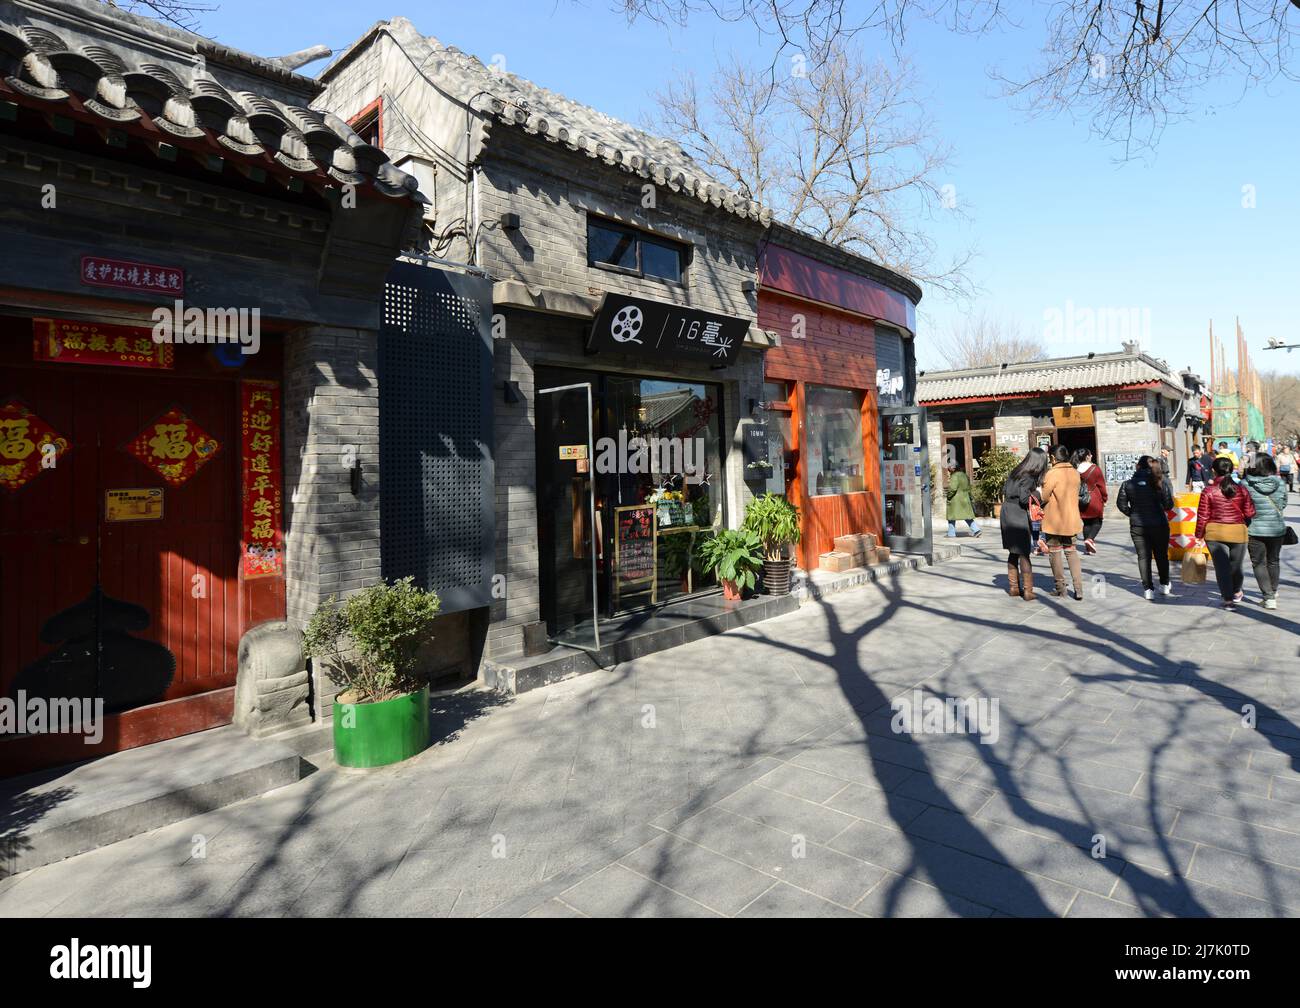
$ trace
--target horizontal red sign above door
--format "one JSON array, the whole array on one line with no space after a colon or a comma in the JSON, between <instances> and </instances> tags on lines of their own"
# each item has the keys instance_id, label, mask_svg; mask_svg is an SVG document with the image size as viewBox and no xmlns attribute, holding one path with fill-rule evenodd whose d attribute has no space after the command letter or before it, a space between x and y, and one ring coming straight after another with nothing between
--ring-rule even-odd
<instances>
[{"instance_id":1,"label":"horizontal red sign above door","mask_svg":"<svg viewBox=\"0 0 1300 1008\"><path fill-rule=\"evenodd\" d=\"M173 348L170 344L153 342L150 328L61 319L37 318L33 320L33 359L53 362L163 369L172 369L174 359Z\"/></svg>"},{"instance_id":2,"label":"horizontal red sign above door","mask_svg":"<svg viewBox=\"0 0 1300 1008\"><path fill-rule=\"evenodd\" d=\"M81 279L84 284L145 293L180 294L184 292L184 271L181 267L167 266L95 256L84 256L81 261Z\"/></svg>"}]
</instances>

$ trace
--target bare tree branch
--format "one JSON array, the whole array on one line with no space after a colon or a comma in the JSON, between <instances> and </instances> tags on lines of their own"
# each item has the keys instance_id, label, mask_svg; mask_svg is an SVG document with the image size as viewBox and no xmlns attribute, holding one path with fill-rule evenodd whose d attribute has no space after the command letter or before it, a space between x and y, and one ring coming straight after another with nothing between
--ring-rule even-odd
<instances>
[{"instance_id":1,"label":"bare tree branch","mask_svg":"<svg viewBox=\"0 0 1300 1008\"><path fill-rule=\"evenodd\" d=\"M1024 100L1032 111L1083 110L1091 116L1093 128L1101 135L1122 143L1128 156L1154 144L1167 124L1196 110L1212 80L1229 79L1245 88L1283 76L1295 79L1293 48L1300 30L1300 0L1034 0L1043 17L1044 40L1038 65L1010 77L997 74L1009 93ZM956 31L977 34L1011 23L1000 0L785 0L611 0L626 16L682 25L701 15L751 23L774 39L779 54L788 50L803 54L814 66L823 62L847 39L867 30L882 32L897 45L903 41L908 25L923 19L944 23Z\"/></svg>"},{"instance_id":2,"label":"bare tree branch","mask_svg":"<svg viewBox=\"0 0 1300 1008\"><path fill-rule=\"evenodd\" d=\"M1019 325L1013 321L982 310L970 315L951 325L946 332L932 341L934 352L952 369L976 368L1024 362L1042 359L1047 356L1047 349L1040 339L1025 336Z\"/></svg>"},{"instance_id":3,"label":"bare tree branch","mask_svg":"<svg viewBox=\"0 0 1300 1008\"><path fill-rule=\"evenodd\" d=\"M832 244L856 251L928 285L961 297L971 293L967 270L973 254L964 250L939 266L936 245L917 224L939 211L958 213L954 201L944 199L940 179L951 158L947 148L933 139L933 128L915 91L917 77L906 60L895 65L865 62L859 54L837 48L819 65L779 83L734 58L720 66L704 90L691 75L656 95L659 116L653 127L671 136L710 173L771 208L780 217Z\"/></svg>"},{"instance_id":4,"label":"bare tree branch","mask_svg":"<svg viewBox=\"0 0 1300 1008\"><path fill-rule=\"evenodd\" d=\"M200 23L199 15L215 11L217 6L166 0L109 0L105 0L107 5L129 12L151 16L187 31L198 32Z\"/></svg>"}]
</instances>

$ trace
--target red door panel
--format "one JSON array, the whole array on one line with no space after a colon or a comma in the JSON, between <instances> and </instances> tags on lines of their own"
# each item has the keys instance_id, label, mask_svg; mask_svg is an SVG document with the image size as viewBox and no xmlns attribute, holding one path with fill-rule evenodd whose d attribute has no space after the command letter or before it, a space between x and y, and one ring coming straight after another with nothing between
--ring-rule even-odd
<instances>
[{"instance_id":1,"label":"red door panel","mask_svg":"<svg viewBox=\"0 0 1300 1008\"><path fill-rule=\"evenodd\" d=\"M163 487L165 512L161 520L103 523L101 577L106 595L144 607L153 619L141 635L164 646L175 658L175 671L164 700L234 685L237 668L238 616L237 557L238 553L237 480L238 447L235 441L235 388L231 383L174 379L163 382L129 375L104 391L104 430L100 449L102 489ZM194 474L177 487L125 448L173 406L220 446Z\"/></svg>"},{"instance_id":2,"label":"red door panel","mask_svg":"<svg viewBox=\"0 0 1300 1008\"><path fill-rule=\"evenodd\" d=\"M85 376L32 369L5 369L0 375L0 406L15 398L68 442L70 447L53 468L42 470L16 491L0 486L0 693L9 693L19 671L55 649L40 640L40 632L50 618L91 597L96 579L96 547L97 419L92 387Z\"/></svg>"}]
</instances>

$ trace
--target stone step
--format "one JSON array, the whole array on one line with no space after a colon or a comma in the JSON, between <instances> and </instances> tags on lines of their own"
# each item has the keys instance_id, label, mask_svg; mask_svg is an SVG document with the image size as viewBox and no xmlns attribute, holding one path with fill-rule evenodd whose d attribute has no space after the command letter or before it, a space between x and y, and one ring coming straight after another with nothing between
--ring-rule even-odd
<instances>
[{"instance_id":1,"label":"stone step","mask_svg":"<svg viewBox=\"0 0 1300 1008\"><path fill-rule=\"evenodd\" d=\"M301 777L300 754L277 741L252 739L231 725L120 752L94 760L0 781L0 878L95 849L293 783Z\"/></svg>"},{"instance_id":2,"label":"stone step","mask_svg":"<svg viewBox=\"0 0 1300 1008\"><path fill-rule=\"evenodd\" d=\"M719 593L676 603L651 612L600 621L602 649L597 653L558 645L542 655L483 661L481 675L484 687L511 693L521 693L571 677L604 668L796 610L799 602L793 595L778 596L760 595L741 601L725 601Z\"/></svg>"}]
</instances>

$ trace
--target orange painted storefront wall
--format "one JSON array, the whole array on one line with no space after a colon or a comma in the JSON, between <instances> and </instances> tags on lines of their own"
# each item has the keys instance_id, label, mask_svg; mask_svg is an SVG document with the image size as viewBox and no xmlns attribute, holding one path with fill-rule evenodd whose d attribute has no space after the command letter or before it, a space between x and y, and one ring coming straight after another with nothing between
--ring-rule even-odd
<instances>
[{"instance_id":1,"label":"orange painted storefront wall","mask_svg":"<svg viewBox=\"0 0 1300 1008\"><path fill-rule=\"evenodd\" d=\"M763 289L758 300L758 326L780 334L782 345L767 351L765 362L766 380L792 382L793 392L786 411L792 416L791 430L792 448L797 454L802 451L806 384L849 388L862 393L862 424L865 491L860 493L810 496L801 460L795 468L796 474L786 493L802 514L802 540L796 550L796 560L803 569L816 569L820 555L833 549L833 540L840 535L869 532L881 537L883 530L880 475L879 416L874 386L876 365L873 323L868 320Z\"/></svg>"}]
</instances>

